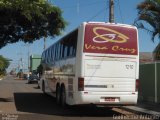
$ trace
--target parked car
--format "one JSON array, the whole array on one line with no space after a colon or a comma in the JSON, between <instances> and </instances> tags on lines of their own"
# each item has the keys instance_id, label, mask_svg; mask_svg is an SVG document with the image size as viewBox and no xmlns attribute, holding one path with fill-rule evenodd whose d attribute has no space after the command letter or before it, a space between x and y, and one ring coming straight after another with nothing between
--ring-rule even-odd
<instances>
[{"instance_id":1,"label":"parked car","mask_svg":"<svg viewBox=\"0 0 160 120\"><path fill-rule=\"evenodd\" d=\"M31 75L28 80L28 83L38 83L38 82L40 79L37 75L33 74L35 75Z\"/></svg>"}]
</instances>

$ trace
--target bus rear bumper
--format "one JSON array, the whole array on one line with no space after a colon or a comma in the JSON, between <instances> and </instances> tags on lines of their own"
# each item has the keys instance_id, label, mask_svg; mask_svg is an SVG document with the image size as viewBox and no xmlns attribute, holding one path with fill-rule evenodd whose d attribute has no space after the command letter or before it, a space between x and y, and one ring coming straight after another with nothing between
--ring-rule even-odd
<instances>
[{"instance_id":1,"label":"bus rear bumper","mask_svg":"<svg viewBox=\"0 0 160 120\"><path fill-rule=\"evenodd\" d=\"M100 105L98 104L109 105L135 105L137 104L138 94L137 92L106 92L108 93L104 92L88 92L84 91L82 92L78 92L74 94L75 100L74 98L75 102L74 100L75 105L82 104L95 104Z\"/></svg>"}]
</instances>

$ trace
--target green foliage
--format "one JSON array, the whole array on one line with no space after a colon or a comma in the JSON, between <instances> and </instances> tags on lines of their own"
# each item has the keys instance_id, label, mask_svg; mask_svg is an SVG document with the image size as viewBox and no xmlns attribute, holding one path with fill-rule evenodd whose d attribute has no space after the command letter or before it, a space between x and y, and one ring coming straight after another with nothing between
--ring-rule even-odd
<instances>
[{"instance_id":1,"label":"green foliage","mask_svg":"<svg viewBox=\"0 0 160 120\"><path fill-rule=\"evenodd\" d=\"M38 72L40 76L41 76L43 72L43 68L42 64L40 64L37 69L37 74Z\"/></svg>"},{"instance_id":2,"label":"green foliage","mask_svg":"<svg viewBox=\"0 0 160 120\"><path fill-rule=\"evenodd\" d=\"M139 28L141 28L148 31L151 35L152 36L152 40L153 42L155 38L157 35L160 39L160 0L144 0L144 2L140 3L137 7L138 13L138 17L135 21L135 25Z\"/></svg>"},{"instance_id":3,"label":"green foliage","mask_svg":"<svg viewBox=\"0 0 160 120\"><path fill-rule=\"evenodd\" d=\"M61 31L64 30L65 27L67 23L65 21L62 16L62 12L58 7L51 4L45 0L1 0L0 3L0 48L1 48L9 43L14 43L20 41L22 41L32 43L32 42L41 38L45 36L46 37L50 36L55 37L56 35L60 35Z\"/></svg>"},{"instance_id":4,"label":"green foliage","mask_svg":"<svg viewBox=\"0 0 160 120\"><path fill-rule=\"evenodd\" d=\"M0 75L1 75L5 74L7 67L8 69L9 63L8 59L4 58L1 54L0 57Z\"/></svg>"}]
</instances>

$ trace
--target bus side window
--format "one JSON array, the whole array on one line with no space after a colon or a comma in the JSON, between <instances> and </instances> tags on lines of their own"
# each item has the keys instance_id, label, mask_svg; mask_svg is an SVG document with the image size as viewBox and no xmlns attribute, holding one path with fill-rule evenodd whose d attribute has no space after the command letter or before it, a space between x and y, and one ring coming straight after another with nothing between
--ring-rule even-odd
<instances>
[{"instance_id":1,"label":"bus side window","mask_svg":"<svg viewBox=\"0 0 160 120\"><path fill-rule=\"evenodd\" d=\"M67 57L70 57L70 46L68 46L67 55Z\"/></svg>"},{"instance_id":2,"label":"bus side window","mask_svg":"<svg viewBox=\"0 0 160 120\"><path fill-rule=\"evenodd\" d=\"M54 62L55 57L54 56L55 46L53 46L52 49L52 61Z\"/></svg>"},{"instance_id":3,"label":"bus side window","mask_svg":"<svg viewBox=\"0 0 160 120\"><path fill-rule=\"evenodd\" d=\"M76 48L73 48L73 56L76 56Z\"/></svg>"},{"instance_id":4,"label":"bus side window","mask_svg":"<svg viewBox=\"0 0 160 120\"><path fill-rule=\"evenodd\" d=\"M62 51L61 46L62 48L62 44L59 43L59 59L62 59L62 54L61 56Z\"/></svg>"},{"instance_id":5,"label":"bus side window","mask_svg":"<svg viewBox=\"0 0 160 120\"><path fill-rule=\"evenodd\" d=\"M51 49L48 49L48 54L49 62L51 62Z\"/></svg>"},{"instance_id":6,"label":"bus side window","mask_svg":"<svg viewBox=\"0 0 160 120\"><path fill-rule=\"evenodd\" d=\"M56 44L55 55L55 59L58 60L58 44Z\"/></svg>"},{"instance_id":7,"label":"bus side window","mask_svg":"<svg viewBox=\"0 0 160 120\"><path fill-rule=\"evenodd\" d=\"M68 48L69 47L65 46L64 54L64 58L68 57L67 56L67 52Z\"/></svg>"},{"instance_id":8,"label":"bus side window","mask_svg":"<svg viewBox=\"0 0 160 120\"><path fill-rule=\"evenodd\" d=\"M73 56L73 45L72 47L71 45L70 49L69 53L70 51L69 55L72 56Z\"/></svg>"},{"instance_id":9,"label":"bus side window","mask_svg":"<svg viewBox=\"0 0 160 120\"><path fill-rule=\"evenodd\" d=\"M60 46L61 47L57 48L57 44L55 45L56 47L56 52L58 50L60 51L55 53L58 54L59 54L59 59L64 59L70 57L75 57L76 55L77 40L78 30L76 30L68 36L66 36L63 40L59 42ZM56 58L57 60L57 56L56 54Z\"/></svg>"},{"instance_id":10,"label":"bus side window","mask_svg":"<svg viewBox=\"0 0 160 120\"><path fill-rule=\"evenodd\" d=\"M60 45L61 44L57 43L57 60L61 59L60 58L60 53L59 55L60 51L59 53L60 48L59 50L60 46Z\"/></svg>"},{"instance_id":11,"label":"bus side window","mask_svg":"<svg viewBox=\"0 0 160 120\"><path fill-rule=\"evenodd\" d=\"M65 45L63 45L62 57L63 59L65 55Z\"/></svg>"}]
</instances>

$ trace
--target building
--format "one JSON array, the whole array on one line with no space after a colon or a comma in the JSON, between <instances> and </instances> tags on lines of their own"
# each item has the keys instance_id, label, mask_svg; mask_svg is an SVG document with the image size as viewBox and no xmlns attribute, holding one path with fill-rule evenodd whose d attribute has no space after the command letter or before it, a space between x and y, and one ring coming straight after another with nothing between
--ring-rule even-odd
<instances>
[{"instance_id":1,"label":"building","mask_svg":"<svg viewBox=\"0 0 160 120\"><path fill-rule=\"evenodd\" d=\"M150 63L154 61L154 54L151 52L140 52L139 55L140 64L146 63Z\"/></svg>"},{"instance_id":2,"label":"building","mask_svg":"<svg viewBox=\"0 0 160 120\"><path fill-rule=\"evenodd\" d=\"M154 60L157 61L159 61L160 59L160 44L158 44L156 48L155 48L153 52L154 56Z\"/></svg>"},{"instance_id":3,"label":"building","mask_svg":"<svg viewBox=\"0 0 160 120\"><path fill-rule=\"evenodd\" d=\"M32 73L37 71L37 67L40 65L41 61L41 55L31 55L30 58L30 72L32 72Z\"/></svg>"}]
</instances>

